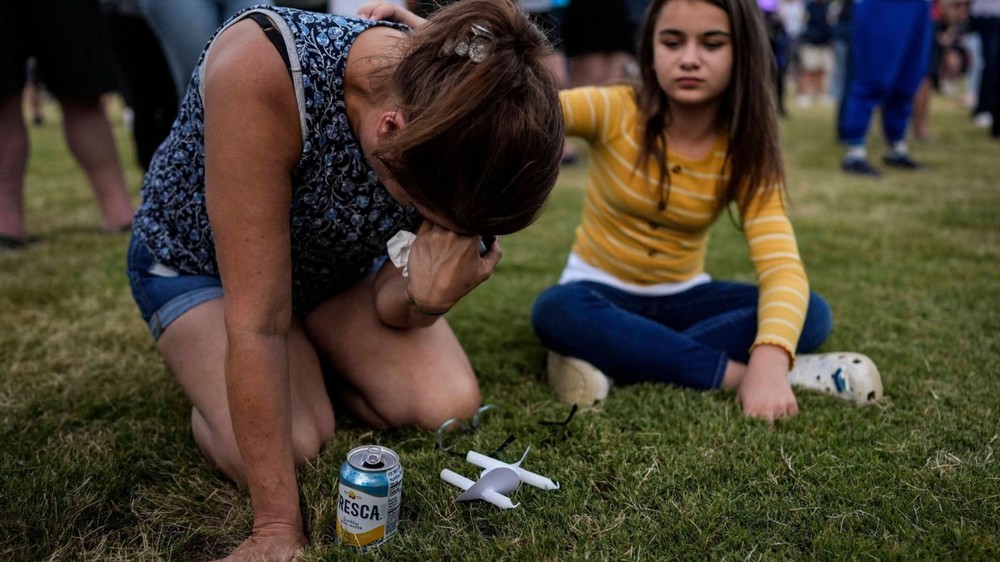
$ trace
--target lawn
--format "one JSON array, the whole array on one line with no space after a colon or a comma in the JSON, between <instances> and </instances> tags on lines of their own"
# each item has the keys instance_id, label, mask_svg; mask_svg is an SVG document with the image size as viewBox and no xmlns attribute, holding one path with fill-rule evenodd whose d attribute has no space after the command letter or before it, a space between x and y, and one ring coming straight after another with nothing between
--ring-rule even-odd
<instances>
[{"instance_id":1,"label":"lawn","mask_svg":"<svg viewBox=\"0 0 1000 562\"><path fill-rule=\"evenodd\" d=\"M827 297L837 318L833 336L823 349L863 351L880 365L887 395L879 405L859 409L816 394L799 394L800 415L773 427L743 418L731 392L702 392L648 385L618 387L601 406L579 411L566 427L540 425L538 421L565 419L570 409L558 403L541 379L545 353L530 329L528 314L535 295L557 280L580 213L585 167L567 167L541 220L524 233L503 239L505 255L494 276L448 315L480 378L484 401L502 408L457 445L490 453L512 434L517 438L498 456L511 463L532 446L524 466L562 483L557 492L523 487L513 495L521 507L506 512L486 503L456 503L457 490L438 479L444 467L474 477L475 467L435 449L433 433L414 430L374 432L339 411L337 436L313 463L300 471L302 503L312 544L302 560L649 560L676 559L750 560L803 559L996 560L1000 552L1000 148L949 99L934 99L933 140L912 146L915 156L929 166L921 172L888 171L879 182L841 175L829 109L799 110L783 122L792 216L813 289ZM102 236L93 198L63 143L52 106L47 124L33 129L26 191L29 229L40 241L24 250L0 255L0 560L196 560L224 556L249 533L252 518L247 492L227 482L201 458L189 431L189 404L163 364L131 300L123 268L127 235ZM377 550L362 554L335 542L336 476L348 449L369 442L396 449L406 470L399 534ZM715 227L707 268L716 278L754 279L741 235L725 217ZM137 197L140 178L125 131L117 127L129 181Z\"/></svg>"}]
</instances>

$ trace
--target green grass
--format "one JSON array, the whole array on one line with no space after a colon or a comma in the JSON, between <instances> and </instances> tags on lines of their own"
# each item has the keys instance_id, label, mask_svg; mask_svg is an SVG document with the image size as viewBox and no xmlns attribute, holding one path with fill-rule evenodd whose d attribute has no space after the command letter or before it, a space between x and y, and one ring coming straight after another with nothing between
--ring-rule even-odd
<instances>
[{"instance_id":1,"label":"green grass","mask_svg":"<svg viewBox=\"0 0 1000 562\"><path fill-rule=\"evenodd\" d=\"M526 233L504 239L505 257L495 276L448 315L479 374L485 401L505 409L462 444L489 452L513 432L518 439L500 456L512 462L531 444L526 466L563 483L557 492L524 487L514 495L521 507L505 512L485 503L455 503L457 492L437 477L444 467L472 477L474 466L434 450L432 434L413 430L373 432L338 411L338 435L300 478L311 543L302 560L826 559L971 560L1000 558L1000 307L1000 146L971 125L951 100L936 99L932 124L937 140L913 148L930 167L921 173L888 172L880 182L841 175L829 110L799 111L783 124L793 218L813 288L828 298L838 320L827 350L857 350L871 355L882 369L887 397L879 406L857 409L819 395L800 394L801 415L775 427L742 418L732 394L643 385L617 388L601 407L579 412L565 431L538 425L537 420L564 418L568 411L540 381L545 353L531 331L527 316L534 297L558 277L578 219L585 171L567 168L542 219ZM27 183L28 222L39 242L25 251L0 253L0 560L189 559L223 556L248 534L252 517L247 493L222 479L200 456L189 432L189 405L158 356L129 296L123 269L127 236L101 236L93 197L65 148L51 107L49 125L34 129ZM362 554L335 544L333 527L338 469L348 449L372 441L398 450L406 470L400 534L376 552ZM708 270L719 278L753 279L740 233L725 219L714 230ZM124 132L119 131L130 184L136 188L140 178Z\"/></svg>"}]
</instances>

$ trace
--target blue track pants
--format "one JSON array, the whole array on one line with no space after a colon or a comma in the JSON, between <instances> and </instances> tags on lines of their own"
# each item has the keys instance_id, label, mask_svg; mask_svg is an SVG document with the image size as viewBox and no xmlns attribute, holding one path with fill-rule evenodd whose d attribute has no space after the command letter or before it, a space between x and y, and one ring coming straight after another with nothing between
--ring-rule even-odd
<instances>
[{"instance_id":1,"label":"blue track pants","mask_svg":"<svg viewBox=\"0 0 1000 562\"><path fill-rule=\"evenodd\" d=\"M864 145L874 107L881 107L883 129L887 142L892 143L903 140L912 109L913 96L927 73L930 51L932 28L929 2L925 0L860 0L854 5L852 35L852 77L845 100L842 124L843 141L849 146Z\"/></svg>"}]
</instances>

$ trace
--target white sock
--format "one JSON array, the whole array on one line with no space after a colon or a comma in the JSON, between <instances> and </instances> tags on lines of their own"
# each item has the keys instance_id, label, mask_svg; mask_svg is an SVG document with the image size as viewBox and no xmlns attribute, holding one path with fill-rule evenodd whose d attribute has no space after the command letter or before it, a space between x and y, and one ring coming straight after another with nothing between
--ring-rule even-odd
<instances>
[{"instance_id":1,"label":"white sock","mask_svg":"<svg viewBox=\"0 0 1000 562\"><path fill-rule=\"evenodd\" d=\"M908 155L908 147L906 141L901 140L891 144L892 146L891 150L898 155Z\"/></svg>"},{"instance_id":2,"label":"white sock","mask_svg":"<svg viewBox=\"0 0 1000 562\"><path fill-rule=\"evenodd\" d=\"M846 159L851 160L863 160L867 159L867 153L865 145L858 145L856 146L849 146L846 155Z\"/></svg>"}]
</instances>

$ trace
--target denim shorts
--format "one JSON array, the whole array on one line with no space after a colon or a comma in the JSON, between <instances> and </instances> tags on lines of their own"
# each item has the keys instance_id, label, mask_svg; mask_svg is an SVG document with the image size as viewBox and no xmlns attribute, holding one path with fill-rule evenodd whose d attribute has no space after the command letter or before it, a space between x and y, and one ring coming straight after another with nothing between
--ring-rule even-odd
<instances>
[{"instance_id":1,"label":"denim shorts","mask_svg":"<svg viewBox=\"0 0 1000 562\"><path fill-rule=\"evenodd\" d=\"M177 272L158 262L142 241L133 233L128 249L127 262L127 272L133 297L154 339L158 340L165 329L175 320L189 310L203 303L223 296L221 279L215 276L186 274Z\"/></svg>"}]
</instances>

